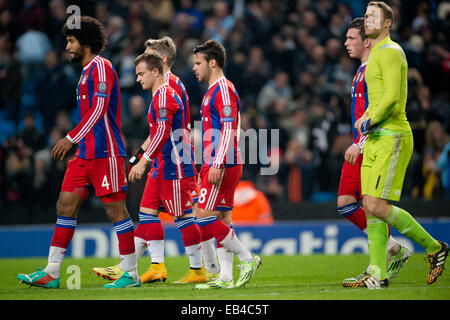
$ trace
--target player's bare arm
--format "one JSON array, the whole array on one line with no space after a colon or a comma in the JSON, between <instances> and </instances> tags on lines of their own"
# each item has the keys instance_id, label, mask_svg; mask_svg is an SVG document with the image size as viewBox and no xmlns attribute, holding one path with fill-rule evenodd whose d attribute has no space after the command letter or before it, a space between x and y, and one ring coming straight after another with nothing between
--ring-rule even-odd
<instances>
[{"instance_id":1,"label":"player's bare arm","mask_svg":"<svg viewBox=\"0 0 450 320\"><path fill-rule=\"evenodd\" d=\"M148 136L144 143L141 145L141 147L143 150L147 150L148 146L149 148L150 142L150 136Z\"/></svg>"}]
</instances>

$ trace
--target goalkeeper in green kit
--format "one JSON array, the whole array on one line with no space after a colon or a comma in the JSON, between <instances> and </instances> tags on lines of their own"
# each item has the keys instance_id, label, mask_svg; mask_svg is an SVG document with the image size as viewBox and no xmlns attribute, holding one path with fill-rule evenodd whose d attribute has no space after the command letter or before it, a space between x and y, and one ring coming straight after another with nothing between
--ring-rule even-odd
<instances>
[{"instance_id":1,"label":"goalkeeper in green kit","mask_svg":"<svg viewBox=\"0 0 450 320\"><path fill-rule=\"evenodd\" d=\"M434 283L442 273L449 248L447 244L436 240L406 211L391 204L391 201L399 201L406 170L413 151L413 138L411 129L406 117L407 83L407 75L408 67L405 55L401 47L390 39L389 31L393 21L393 11L385 2L373 1L368 4L365 15L365 31L371 42L371 50L366 69L366 79L369 105L364 115L355 122L355 128L362 134L368 135L363 151L363 162L361 168L361 184L363 199L363 204L367 217L367 231L369 243L369 253L372 272L358 281L344 286L353 287L366 287L370 289L376 289L389 286L386 274L386 247L389 234L388 224L397 229L401 233L422 246L426 251L429 264L429 272L426 280L428 284Z\"/></svg>"}]
</instances>

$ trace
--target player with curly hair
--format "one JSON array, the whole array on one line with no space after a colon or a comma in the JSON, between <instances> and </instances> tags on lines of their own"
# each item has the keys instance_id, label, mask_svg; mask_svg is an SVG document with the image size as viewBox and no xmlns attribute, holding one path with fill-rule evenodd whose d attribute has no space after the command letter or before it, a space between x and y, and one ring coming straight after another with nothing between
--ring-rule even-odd
<instances>
[{"instance_id":1,"label":"player with curly hair","mask_svg":"<svg viewBox=\"0 0 450 320\"><path fill-rule=\"evenodd\" d=\"M76 227L78 211L91 190L95 190L95 195L100 197L107 215L114 225L117 235L122 268L125 272L118 280L104 286L108 288L137 287L141 285L137 270L134 241L134 227L127 210L125 203L127 184L125 165L126 150L121 127L121 96L117 73L110 61L99 55L107 43L106 33L103 26L97 19L86 16L80 16L80 28L70 28L67 22L63 28L63 33L66 37L67 43L66 50L69 54L72 63L81 63L83 68L77 88L77 111L78 125L63 138L57 142L51 151L51 156L55 159L62 160L74 145L78 146L74 159L68 162L57 205L57 220L50 246L47 267L31 274L19 274L18 279L31 286L50 288L59 288L60 268Z\"/></svg>"}]
</instances>

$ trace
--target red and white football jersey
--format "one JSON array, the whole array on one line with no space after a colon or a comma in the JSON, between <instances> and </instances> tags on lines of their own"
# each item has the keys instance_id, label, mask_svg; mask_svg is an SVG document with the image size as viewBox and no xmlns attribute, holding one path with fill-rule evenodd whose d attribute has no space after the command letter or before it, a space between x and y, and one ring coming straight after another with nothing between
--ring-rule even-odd
<instances>
[{"instance_id":1,"label":"red and white football jersey","mask_svg":"<svg viewBox=\"0 0 450 320\"><path fill-rule=\"evenodd\" d=\"M150 132L150 144L145 152L143 156L152 161L152 168L149 174L155 178L160 176L165 180L172 180L185 178L194 176L194 166L190 155L191 149L190 141L186 141L186 122L184 117L183 106L180 98L173 89L166 82L158 88L153 96L148 113L148 117Z\"/></svg>"},{"instance_id":2,"label":"red and white football jersey","mask_svg":"<svg viewBox=\"0 0 450 320\"><path fill-rule=\"evenodd\" d=\"M77 118L79 123L72 131L68 133L67 138L73 143L78 144L78 148L76 156L82 159L93 159L113 157L126 156L126 150L122 132L121 113L121 99L120 88L117 74L113 66L110 61L100 56L97 56L84 67L77 88Z\"/></svg>"},{"instance_id":3,"label":"red and white football jersey","mask_svg":"<svg viewBox=\"0 0 450 320\"><path fill-rule=\"evenodd\" d=\"M210 166L217 168L228 167L232 167L242 163L241 153L238 142L238 133L240 129L240 101L239 96L232 82L223 76L210 86L204 96L201 109L202 123L202 133L203 165Z\"/></svg>"}]
</instances>

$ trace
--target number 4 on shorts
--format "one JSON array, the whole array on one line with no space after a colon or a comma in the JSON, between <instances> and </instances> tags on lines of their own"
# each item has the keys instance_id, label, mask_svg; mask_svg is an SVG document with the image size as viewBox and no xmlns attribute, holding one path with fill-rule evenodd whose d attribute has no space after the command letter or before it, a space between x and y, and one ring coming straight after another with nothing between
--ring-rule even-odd
<instances>
[{"instance_id":1,"label":"number 4 on shorts","mask_svg":"<svg viewBox=\"0 0 450 320\"><path fill-rule=\"evenodd\" d=\"M108 190L109 190L109 186L110 186L107 179L107 176L105 175L102 182L102 187L104 187Z\"/></svg>"}]
</instances>

